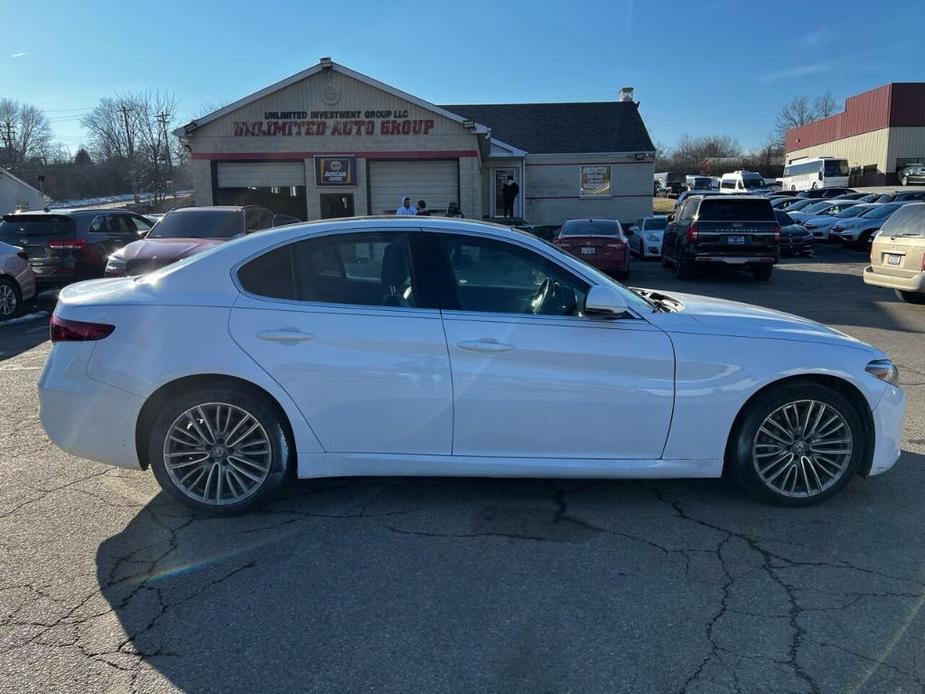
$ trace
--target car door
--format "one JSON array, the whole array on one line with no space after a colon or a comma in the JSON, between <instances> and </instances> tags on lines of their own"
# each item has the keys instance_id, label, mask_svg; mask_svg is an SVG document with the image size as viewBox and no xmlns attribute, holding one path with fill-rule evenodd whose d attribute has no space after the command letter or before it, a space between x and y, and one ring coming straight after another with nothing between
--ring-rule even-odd
<instances>
[{"instance_id":1,"label":"car door","mask_svg":"<svg viewBox=\"0 0 925 694\"><path fill-rule=\"evenodd\" d=\"M453 455L528 458L659 459L666 439L673 403L674 356L670 341L663 332L642 319L602 320L578 315L590 284L537 250L512 242L464 234L441 234L439 260L451 282L443 315L454 386ZM548 285L547 301L538 301L538 295Z\"/></svg>"},{"instance_id":2,"label":"car door","mask_svg":"<svg viewBox=\"0 0 925 694\"><path fill-rule=\"evenodd\" d=\"M233 339L290 394L327 452L398 454L449 454L452 440L452 403L449 361L440 313L420 290L410 258L408 234L393 231L345 233L307 238L284 245L245 264L237 274L243 293L231 311L229 327Z\"/></svg>"}]
</instances>

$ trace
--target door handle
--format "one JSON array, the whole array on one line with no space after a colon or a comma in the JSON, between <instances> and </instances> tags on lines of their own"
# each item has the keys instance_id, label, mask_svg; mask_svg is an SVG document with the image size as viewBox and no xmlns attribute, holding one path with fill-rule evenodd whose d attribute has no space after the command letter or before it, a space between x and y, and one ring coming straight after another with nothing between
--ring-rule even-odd
<instances>
[{"instance_id":1,"label":"door handle","mask_svg":"<svg viewBox=\"0 0 925 694\"><path fill-rule=\"evenodd\" d=\"M264 340L292 344L307 341L314 339L314 335L296 329L288 328L283 329L269 330L264 330L257 333L257 338Z\"/></svg>"},{"instance_id":2,"label":"door handle","mask_svg":"<svg viewBox=\"0 0 925 694\"><path fill-rule=\"evenodd\" d=\"M464 340L457 343L457 346L461 349L469 351L488 352L503 352L511 350L514 348L512 345L501 343L492 338L483 338L476 340Z\"/></svg>"}]
</instances>

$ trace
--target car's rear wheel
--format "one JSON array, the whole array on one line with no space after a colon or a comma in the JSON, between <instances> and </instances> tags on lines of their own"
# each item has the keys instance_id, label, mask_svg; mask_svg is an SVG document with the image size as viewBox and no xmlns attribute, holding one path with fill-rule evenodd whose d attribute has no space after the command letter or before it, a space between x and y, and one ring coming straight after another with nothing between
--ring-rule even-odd
<instances>
[{"instance_id":1,"label":"car's rear wheel","mask_svg":"<svg viewBox=\"0 0 925 694\"><path fill-rule=\"evenodd\" d=\"M149 443L149 458L157 481L168 495L192 509L218 515L228 515L247 511L266 501L284 481L291 465L292 451L281 416L269 402L245 389L233 386L219 386L187 391L174 398L163 407L152 428Z\"/></svg>"},{"instance_id":2,"label":"car's rear wheel","mask_svg":"<svg viewBox=\"0 0 925 694\"><path fill-rule=\"evenodd\" d=\"M900 290L894 290L898 298L906 302L916 304L925 304L925 293Z\"/></svg>"},{"instance_id":3,"label":"car's rear wheel","mask_svg":"<svg viewBox=\"0 0 925 694\"><path fill-rule=\"evenodd\" d=\"M19 288L15 281L6 277L0 277L0 321L7 320L14 317L19 313L21 306L21 296Z\"/></svg>"},{"instance_id":4,"label":"car's rear wheel","mask_svg":"<svg viewBox=\"0 0 925 694\"><path fill-rule=\"evenodd\" d=\"M795 382L764 392L751 403L731 441L728 463L735 478L747 491L764 500L788 506L806 506L823 501L838 493L849 481L859 466L865 450L865 434L860 417L854 406L840 393L824 385L811 382Z\"/></svg>"},{"instance_id":5,"label":"car's rear wheel","mask_svg":"<svg viewBox=\"0 0 925 694\"><path fill-rule=\"evenodd\" d=\"M772 274L773 268L772 264L763 264L761 265L756 265L752 267L752 273L755 280L761 281L765 281L769 280Z\"/></svg>"}]
</instances>

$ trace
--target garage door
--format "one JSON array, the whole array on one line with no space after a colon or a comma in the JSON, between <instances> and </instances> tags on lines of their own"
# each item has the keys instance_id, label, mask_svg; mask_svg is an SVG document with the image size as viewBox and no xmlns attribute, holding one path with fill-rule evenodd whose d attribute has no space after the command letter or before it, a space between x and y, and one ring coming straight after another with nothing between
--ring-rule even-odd
<instances>
[{"instance_id":1,"label":"garage door","mask_svg":"<svg viewBox=\"0 0 925 694\"><path fill-rule=\"evenodd\" d=\"M221 162L217 164L217 188L270 187L280 187L305 186L305 163L301 161L262 162L241 162L227 163Z\"/></svg>"},{"instance_id":2,"label":"garage door","mask_svg":"<svg viewBox=\"0 0 925 694\"><path fill-rule=\"evenodd\" d=\"M410 196L414 204L419 200L425 200L429 209L436 213L444 213L450 202L458 202L458 160L453 160L425 161L369 161L371 214L393 213L400 204L403 196Z\"/></svg>"}]
</instances>

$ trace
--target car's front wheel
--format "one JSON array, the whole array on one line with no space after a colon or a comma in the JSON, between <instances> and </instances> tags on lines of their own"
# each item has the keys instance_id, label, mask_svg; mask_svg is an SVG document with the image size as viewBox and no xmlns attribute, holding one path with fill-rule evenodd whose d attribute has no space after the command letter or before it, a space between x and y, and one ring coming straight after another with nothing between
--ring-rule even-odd
<instances>
[{"instance_id":1,"label":"car's front wheel","mask_svg":"<svg viewBox=\"0 0 925 694\"><path fill-rule=\"evenodd\" d=\"M866 447L864 428L856 408L837 391L822 384L806 381L787 384L764 392L750 404L730 443L727 463L738 482L748 491L763 500L789 506L808 506L825 500L836 494L848 483L860 464Z\"/></svg>"},{"instance_id":2,"label":"car's front wheel","mask_svg":"<svg viewBox=\"0 0 925 694\"><path fill-rule=\"evenodd\" d=\"M7 277L0 277L0 321L7 320L14 317L19 313L21 305L21 297L19 289L15 281Z\"/></svg>"},{"instance_id":3,"label":"car's front wheel","mask_svg":"<svg viewBox=\"0 0 925 694\"><path fill-rule=\"evenodd\" d=\"M148 454L157 481L168 495L192 509L208 513L226 515L247 511L264 502L284 481L290 468L293 455L281 416L269 402L246 389L233 386L218 386L186 391L173 398L162 408L151 430Z\"/></svg>"},{"instance_id":4,"label":"car's front wheel","mask_svg":"<svg viewBox=\"0 0 925 694\"><path fill-rule=\"evenodd\" d=\"M765 281L769 280L772 274L773 268L772 264L753 265L752 272L754 279L761 281Z\"/></svg>"}]
</instances>

